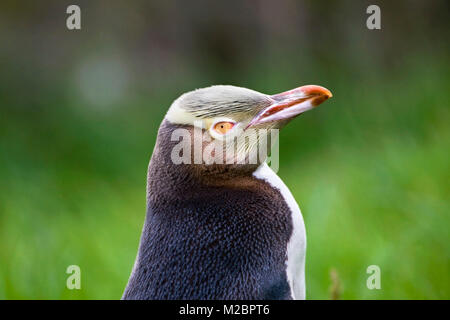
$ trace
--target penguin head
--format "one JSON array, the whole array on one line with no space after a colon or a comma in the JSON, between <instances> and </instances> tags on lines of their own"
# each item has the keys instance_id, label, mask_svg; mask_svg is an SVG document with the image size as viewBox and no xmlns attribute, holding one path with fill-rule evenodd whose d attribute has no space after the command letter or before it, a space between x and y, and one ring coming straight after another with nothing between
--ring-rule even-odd
<instances>
[{"instance_id":1,"label":"penguin head","mask_svg":"<svg viewBox=\"0 0 450 320\"><path fill-rule=\"evenodd\" d=\"M203 148L196 154L202 154L201 165L222 163L236 168L243 164L253 164L258 165L265 160L277 131L298 115L317 106L332 96L328 89L314 85L303 86L279 94L269 95L245 88L228 85L217 85L185 93L173 102L164 119L171 125L172 131L176 128L182 128L191 134L191 139L185 139L194 148L188 152L190 160L194 160L195 146ZM196 129L201 131L201 142L199 136L192 133Z\"/></svg>"}]
</instances>

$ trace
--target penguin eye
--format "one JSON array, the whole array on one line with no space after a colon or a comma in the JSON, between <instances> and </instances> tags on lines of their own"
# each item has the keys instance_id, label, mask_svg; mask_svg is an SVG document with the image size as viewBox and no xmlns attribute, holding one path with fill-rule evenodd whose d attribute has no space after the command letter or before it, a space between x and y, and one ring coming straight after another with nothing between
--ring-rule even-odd
<instances>
[{"instance_id":1,"label":"penguin eye","mask_svg":"<svg viewBox=\"0 0 450 320\"><path fill-rule=\"evenodd\" d=\"M224 122L219 122L215 124L213 128L214 128L215 131L221 134L225 134L234 127L235 123L231 122L230 122L222 121Z\"/></svg>"}]
</instances>

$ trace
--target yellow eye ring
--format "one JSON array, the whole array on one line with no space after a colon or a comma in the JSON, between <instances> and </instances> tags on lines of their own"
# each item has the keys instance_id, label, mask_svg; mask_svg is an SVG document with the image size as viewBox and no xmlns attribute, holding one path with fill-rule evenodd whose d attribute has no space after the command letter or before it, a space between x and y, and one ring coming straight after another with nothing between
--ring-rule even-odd
<instances>
[{"instance_id":1,"label":"yellow eye ring","mask_svg":"<svg viewBox=\"0 0 450 320\"><path fill-rule=\"evenodd\" d=\"M231 122L223 121L215 124L213 128L216 132L223 135L224 134L225 134L234 127L235 123Z\"/></svg>"}]
</instances>

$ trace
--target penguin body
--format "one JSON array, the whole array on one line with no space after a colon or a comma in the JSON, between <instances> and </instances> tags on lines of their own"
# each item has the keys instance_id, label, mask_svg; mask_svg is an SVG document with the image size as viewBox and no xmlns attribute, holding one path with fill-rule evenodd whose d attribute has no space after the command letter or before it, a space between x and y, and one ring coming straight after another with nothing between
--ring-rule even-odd
<instances>
[{"instance_id":1,"label":"penguin body","mask_svg":"<svg viewBox=\"0 0 450 320\"><path fill-rule=\"evenodd\" d=\"M255 164L175 164L171 156L177 142L171 135L177 128L192 132L194 127L185 122L192 114L183 114L178 124L174 119L173 104L159 130L157 140L149 166L147 181L147 212L137 257L122 299L272 299L305 299L304 267L305 263L306 241L305 230L300 210L291 193L278 176L262 160ZM244 122L242 114L232 117L245 125L257 117L261 118L261 108L271 108L267 103L267 96L258 93L252 99L262 101ZM234 103L233 111L239 99L239 91L236 96L231 95L228 99ZM245 91L245 112L249 113L248 98L249 91ZM228 95L220 94L226 108ZM203 133L214 129L214 125L203 129ZM202 95L201 103L208 104L208 100ZM223 127L218 132L223 134ZM266 121L258 119L259 123Z\"/></svg>"}]
</instances>

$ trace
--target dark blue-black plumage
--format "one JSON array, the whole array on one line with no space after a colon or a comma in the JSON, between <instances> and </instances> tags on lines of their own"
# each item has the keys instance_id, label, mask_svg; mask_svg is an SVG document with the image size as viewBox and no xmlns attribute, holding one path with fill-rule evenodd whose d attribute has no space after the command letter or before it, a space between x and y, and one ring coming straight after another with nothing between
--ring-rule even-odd
<instances>
[{"instance_id":1,"label":"dark blue-black plumage","mask_svg":"<svg viewBox=\"0 0 450 320\"><path fill-rule=\"evenodd\" d=\"M164 120L159 132L157 141L148 172L147 215L140 242L139 251L135 266L122 299L292 299L286 275L286 248L293 228L289 209L280 192L264 181L255 178L252 174L256 167L249 166L240 170L230 170L229 166L174 165L170 159L170 151L175 143L170 138L170 133L176 126Z\"/></svg>"}]
</instances>

